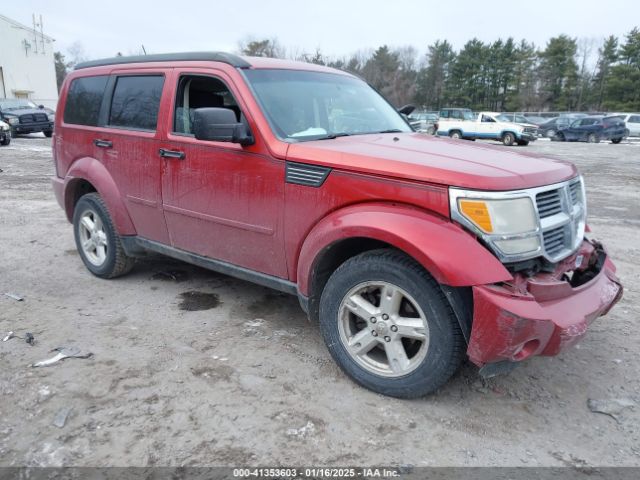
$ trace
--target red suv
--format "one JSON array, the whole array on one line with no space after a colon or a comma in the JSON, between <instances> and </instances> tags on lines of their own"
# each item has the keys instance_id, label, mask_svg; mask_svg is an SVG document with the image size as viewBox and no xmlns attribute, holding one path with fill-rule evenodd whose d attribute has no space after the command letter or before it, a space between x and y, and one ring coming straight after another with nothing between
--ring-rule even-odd
<instances>
[{"instance_id":1,"label":"red suv","mask_svg":"<svg viewBox=\"0 0 640 480\"><path fill-rule=\"evenodd\" d=\"M78 252L91 274L110 279L129 272L136 258L152 251L296 295L311 319L318 320L328 349L341 368L359 384L388 396L415 397L434 391L451 377L466 355L488 376L507 369L532 355L554 355L582 337L591 321L609 311L623 293L613 265L601 244L587 239L585 186L575 167L568 163L416 133L389 103L360 79L341 71L310 64L262 58L244 58L222 53L186 53L110 59L81 64L65 79L56 115L53 146L56 172L52 182L58 200L73 225Z\"/></svg>"}]
</instances>

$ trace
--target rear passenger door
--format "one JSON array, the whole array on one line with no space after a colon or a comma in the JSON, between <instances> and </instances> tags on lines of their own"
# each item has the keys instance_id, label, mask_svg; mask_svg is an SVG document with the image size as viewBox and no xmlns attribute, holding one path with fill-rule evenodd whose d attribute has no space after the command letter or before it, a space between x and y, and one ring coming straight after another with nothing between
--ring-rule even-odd
<instances>
[{"instance_id":1,"label":"rear passenger door","mask_svg":"<svg viewBox=\"0 0 640 480\"><path fill-rule=\"evenodd\" d=\"M170 69L143 69L111 72L101 112L103 129L98 132L93 140L97 156L107 168L115 181L135 227L138 236L168 244L168 235L162 209L161 190L161 176L162 160L158 154L162 133L158 120L167 107L163 102L163 92L167 84L166 78Z\"/></svg>"}]
</instances>

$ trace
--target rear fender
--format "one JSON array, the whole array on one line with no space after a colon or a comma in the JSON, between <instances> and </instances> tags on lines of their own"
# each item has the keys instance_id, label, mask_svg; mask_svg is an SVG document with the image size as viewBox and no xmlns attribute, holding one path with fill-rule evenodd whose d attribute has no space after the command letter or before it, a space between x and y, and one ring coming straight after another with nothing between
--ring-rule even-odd
<instances>
[{"instance_id":1,"label":"rear fender","mask_svg":"<svg viewBox=\"0 0 640 480\"><path fill-rule=\"evenodd\" d=\"M373 239L389 244L411 256L427 270L440 283L456 287L480 285L510 280L512 276L498 260L469 233L445 218L411 206L381 203L368 203L346 207L330 214L317 224L308 235L302 246L297 267L297 279L299 292L305 296L309 296L311 283L317 267L317 260L326 249L342 240L356 237Z\"/></svg>"},{"instance_id":2,"label":"rear fender","mask_svg":"<svg viewBox=\"0 0 640 480\"><path fill-rule=\"evenodd\" d=\"M132 221L124 204L119 190L110 174L103 164L93 158L85 157L74 162L69 169L64 180L64 201L65 211L69 220L72 221L74 208L74 193L79 181L85 180L92 184L105 203L117 231L121 235L135 235L136 231Z\"/></svg>"}]
</instances>

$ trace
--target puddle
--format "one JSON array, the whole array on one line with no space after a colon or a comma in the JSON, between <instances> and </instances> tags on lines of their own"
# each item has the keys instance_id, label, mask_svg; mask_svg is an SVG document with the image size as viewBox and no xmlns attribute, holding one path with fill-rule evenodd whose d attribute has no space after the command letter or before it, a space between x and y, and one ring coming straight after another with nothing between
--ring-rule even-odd
<instances>
[{"instance_id":1,"label":"puddle","mask_svg":"<svg viewBox=\"0 0 640 480\"><path fill-rule=\"evenodd\" d=\"M196 291L189 291L179 294L182 299L179 308L184 311L199 311L212 309L218 307L221 303L217 294L213 293L208 293Z\"/></svg>"}]
</instances>

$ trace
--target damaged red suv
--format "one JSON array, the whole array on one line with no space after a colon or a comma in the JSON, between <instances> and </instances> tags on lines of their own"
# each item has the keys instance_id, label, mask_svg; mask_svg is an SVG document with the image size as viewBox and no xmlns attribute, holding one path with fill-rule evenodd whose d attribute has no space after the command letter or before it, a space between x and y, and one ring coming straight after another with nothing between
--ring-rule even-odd
<instances>
[{"instance_id":1,"label":"damaged red suv","mask_svg":"<svg viewBox=\"0 0 640 480\"><path fill-rule=\"evenodd\" d=\"M602 244L585 237L587 212L584 183L573 164L507 150L414 133L403 117L366 83L347 73L316 65L211 52L123 57L80 64L65 80L56 114L53 147L56 169L52 187L73 228L79 253L90 273L111 279L129 272L136 259L152 251L295 295L311 319L319 321L326 345L339 366L360 385L386 395L412 398L432 392L449 379L467 355L487 376L503 371L534 355L554 355L580 340L591 321L607 313L623 294L615 269Z\"/></svg>"}]
</instances>

